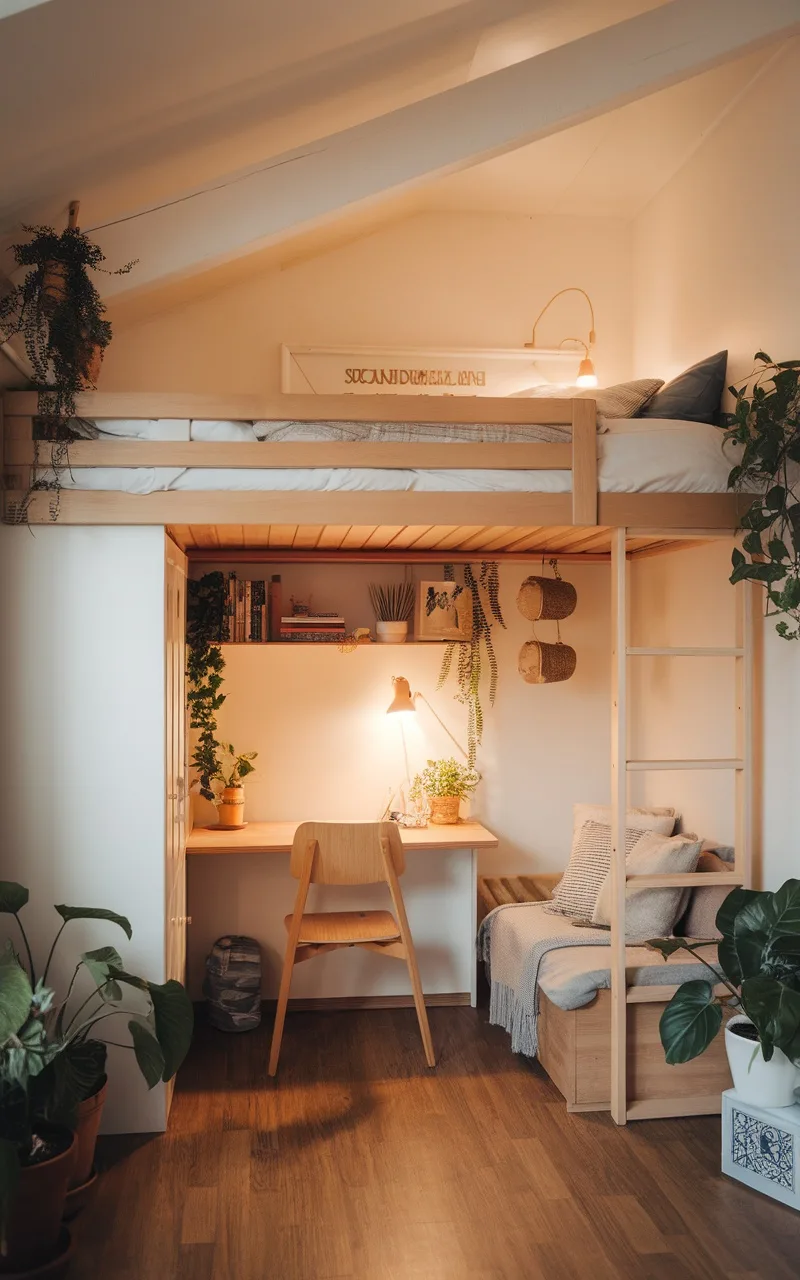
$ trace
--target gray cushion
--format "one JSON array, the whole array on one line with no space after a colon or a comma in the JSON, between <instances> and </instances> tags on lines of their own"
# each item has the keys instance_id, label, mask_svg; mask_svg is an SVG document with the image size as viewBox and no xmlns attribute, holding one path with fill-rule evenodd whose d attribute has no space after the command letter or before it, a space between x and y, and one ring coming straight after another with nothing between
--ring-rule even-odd
<instances>
[{"instance_id":1,"label":"gray cushion","mask_svg":"<svg viewBox=\"0 0 800 1280\"><path fill-rule=\"evenodd\" d=\"M718 420L727 367L727 351L721 351L697 363L667 384L651 398L637 414L641 418L689 421L716 424Z\"/></svg>"}]
</instances>

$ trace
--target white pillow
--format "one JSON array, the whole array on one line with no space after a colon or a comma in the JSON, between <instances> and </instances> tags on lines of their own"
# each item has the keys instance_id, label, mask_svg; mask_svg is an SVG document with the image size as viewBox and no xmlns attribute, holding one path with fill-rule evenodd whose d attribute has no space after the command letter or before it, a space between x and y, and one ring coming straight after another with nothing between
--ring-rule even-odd
<instances>
[{"instance_id":1,"label":"white pillow","mask_svg":"<svg viewBox=\"0 0 800 1280\"><path fill-rule=\"evenodd\" d=\"M677 818L676 809L661 807L631 807L626 810L626 827L636 827L640 829L656 831L667 836L672 835ZM581 803L575 803L573 807L573 841L585 822L590 821L610 825L612 818L611 806Z\"/></svg>"},{"instance_id":2,"label":"white pillow","mask_svg":"<svg viewBox=\"0 0 800 1280\"><path fill-rule=\"evenodd\" d=\"M611 829L609 825L590 821L583 824L574 841L569 863L559 884L554 891L552 903L545 911L588 921L592 919L599 893L610 870L611 862ZM626 856L641 838L649 833L643 829L630 827L625 830Z\"/></svg>"},{"instance_id":3,"label":"white pillow","mask_svg":"<svg viewBox=\"0 0 800 1280\"><path fill-rule=\"evenodd\" d=\"M651 938L670 936L683 910L688 891L681 887L669 888L636 887L635 882L626 885L626 942L641 942ZM665 837L651 831L643 834L633 845L626 857L626 872L640 874L677 874L695 871L700 855L702 841L691 832L672 837ZM609 925L611 921L611 877L609 870L598 893L591 919L593 924Z\"/></svg>"}]
</instances>

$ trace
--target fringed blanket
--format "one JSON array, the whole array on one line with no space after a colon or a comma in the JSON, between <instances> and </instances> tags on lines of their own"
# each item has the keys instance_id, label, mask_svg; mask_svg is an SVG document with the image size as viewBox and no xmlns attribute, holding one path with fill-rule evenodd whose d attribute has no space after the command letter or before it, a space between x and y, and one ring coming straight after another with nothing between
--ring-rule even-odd
<instances>
[{"instance_id":1,"label":"fringed blanket","mask_svg":"<svg viewBox=\"0 0 800 1280\"><path fill-rule=\"evenodd\" d=\"M551 950L584 945L610 945L609 931L591 928L576 929L567 919L544 912L545 902L505 904L495 909L482 922L478 936L478 952L486 963L490 981L490 1023L504 1027L511 1036L511 1050L534 1058L538 1047L537 1027L539 1007L539 970L543 959ZM515 928L495 928L502 914L510 911L522 912L514 921Z\"/></svg>"}]
</instances>

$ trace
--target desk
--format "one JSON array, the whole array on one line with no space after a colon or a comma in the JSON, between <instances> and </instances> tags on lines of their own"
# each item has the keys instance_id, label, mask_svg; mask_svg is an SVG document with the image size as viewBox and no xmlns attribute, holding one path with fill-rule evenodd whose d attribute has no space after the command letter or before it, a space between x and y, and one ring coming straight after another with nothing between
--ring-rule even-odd
<instances>
[{"instance_id":1,"label":"desk","mask_svg":"<svg viewBox=\"0 0 800 1280\"><path fill-rule=\"evenodd\" d=\"M257 937L263 951L265 998L276 997L285 940L283 917L292 910L297 882L289 875L288 856L298 822L252 822L240 831L194 828L187 839L189 913L193 923L189 936L189 985L193 995L200 995L204 957L217 937L229 931ZM431 1004L476 1003L476 970L475 951L478 849L496 848L499 840L479 823L466 821L452 826L400 829L408 866L401 882L426 996ZM293 979L294 1006L375 1007L412 1003L405 967L370 953L347 949L299 967ZM388 906L386 886L315 886L311 890L309 910L349 910Z\"/></svg>"}]
</instances>

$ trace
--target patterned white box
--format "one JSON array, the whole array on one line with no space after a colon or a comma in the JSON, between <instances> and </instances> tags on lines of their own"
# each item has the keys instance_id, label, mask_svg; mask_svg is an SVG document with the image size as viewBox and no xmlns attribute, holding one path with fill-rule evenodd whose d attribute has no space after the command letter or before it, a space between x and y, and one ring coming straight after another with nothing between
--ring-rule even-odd
<instances>
[{"instance_id":1,"label":"patterned white box","mask_svg":"<svg viewBox=\"0 0 800 1280\"><path fill-rule=\"evenodd\" d=\"M800 1105L784 1108L762 1108L741 1101L734 1089L723 1092L722 1131L722 1172L758 1191L796 1209L800 1209Z\"/></svg>"}]
</instances>

